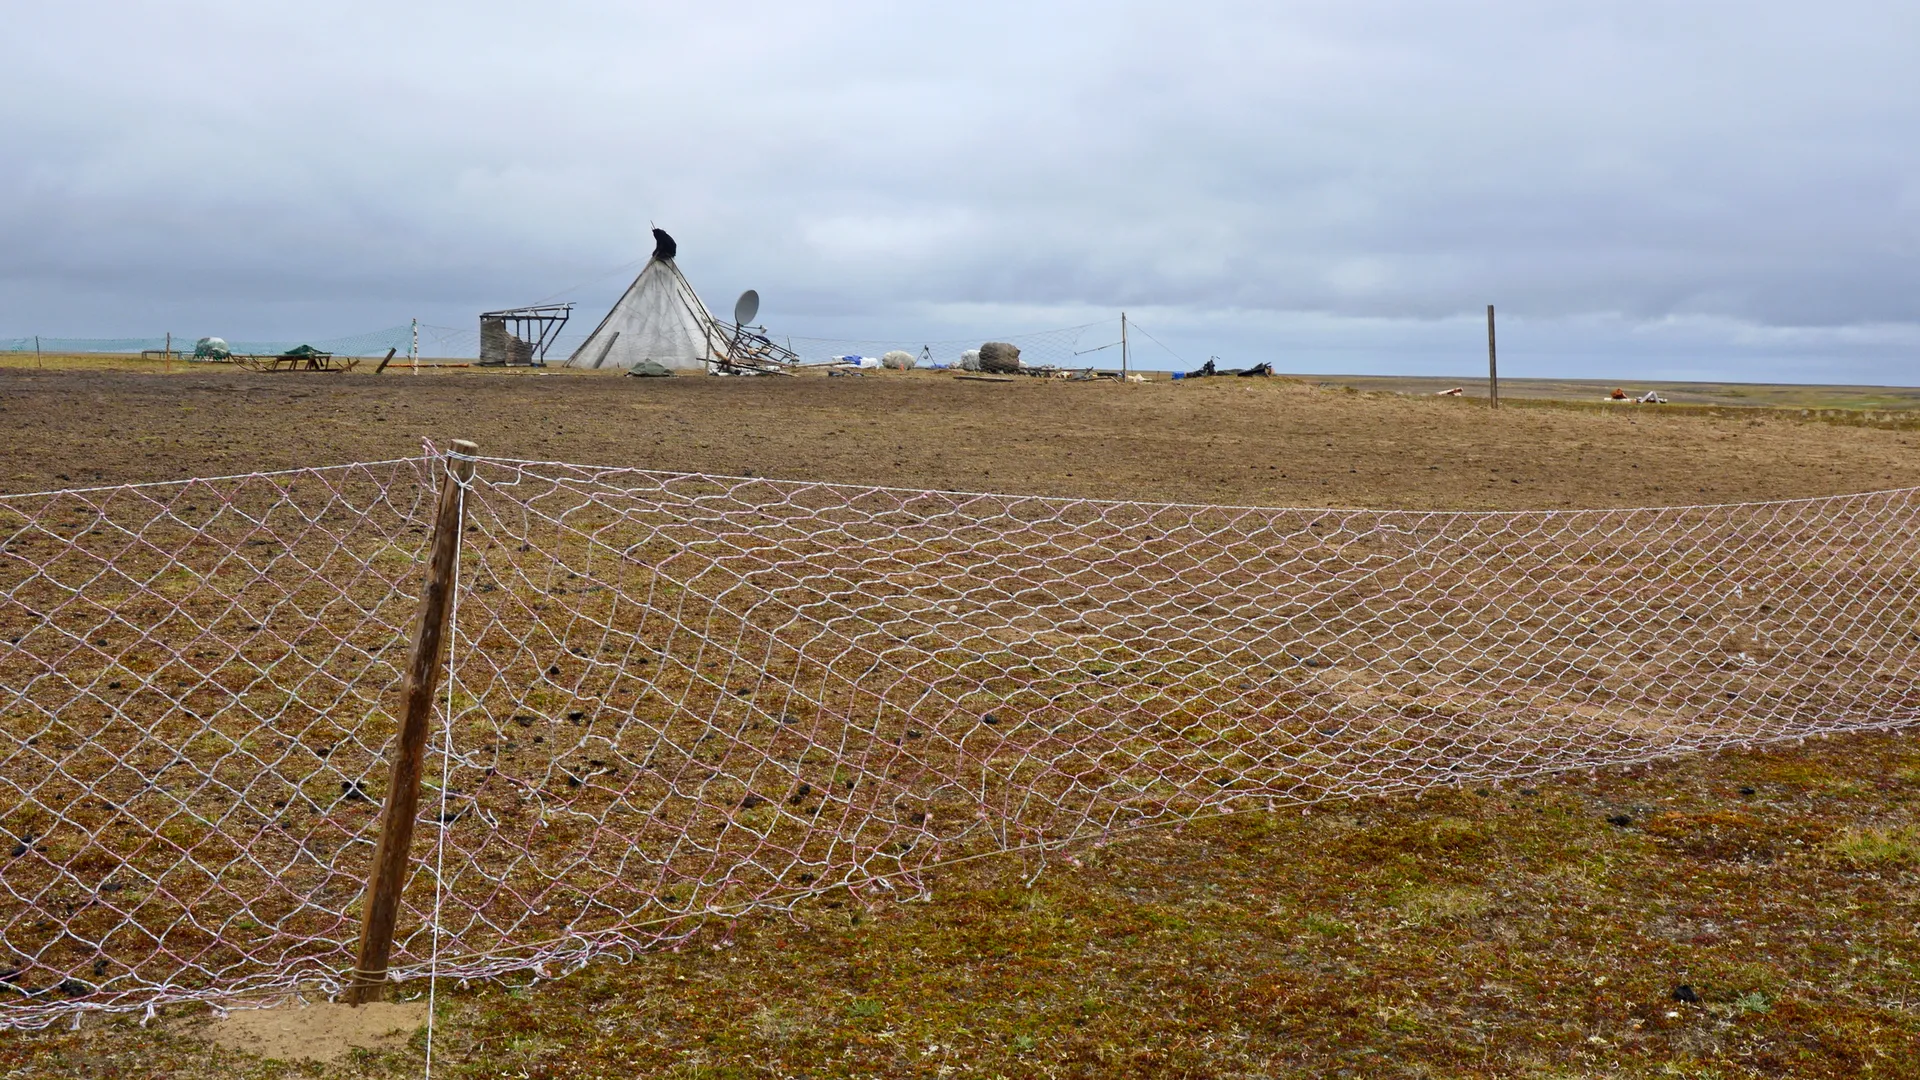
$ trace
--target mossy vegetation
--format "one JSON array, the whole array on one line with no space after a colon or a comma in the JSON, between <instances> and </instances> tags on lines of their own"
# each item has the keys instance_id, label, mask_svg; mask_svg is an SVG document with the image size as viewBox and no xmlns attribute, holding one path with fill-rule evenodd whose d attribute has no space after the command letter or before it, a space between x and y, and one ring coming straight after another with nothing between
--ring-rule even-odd
<instances>
[{"instance_id":1,"label":"mossy vegetation","mask_svg":"<svg viewBox=\"0 0 1920 1080\"><path fill-rule=\"evenodd\" d=\"M1782 1077L1916 1076L1920 1069L1920 951L1912 914L1920 905L1920 741L1892 734L1686 759L1628 773L1576 774L1399 799L1329 802L1304 811L1252 812L1054 852L1043 865L1008 856L933 873L931 903L829 894L780 913L707 928L679 949L599 962L554 981L440 986L434 1072L459 1077L981 1076ZM377 1077L419 1075L424 1042L327 1066L269 1062L217 1052L198 1037L198 1013L181 1009L144 1028L129 1017L0 1041L0 1069L44 1076L178 1075Z\"/></svg>"},{"instance_id":2,"label":"mossy vegetation","mask_svg":"<svg viewBox=\"0 0 1920 1080\"><path fill-rule=\"evenodd\" d=\"M1833 860L1852 866L1895 869L1920 869L1920 826L1902 826L1893 828L1872 828L1861 830L1849 830L1827 842L1825 850Z\"/></svg>"}]
</instances>

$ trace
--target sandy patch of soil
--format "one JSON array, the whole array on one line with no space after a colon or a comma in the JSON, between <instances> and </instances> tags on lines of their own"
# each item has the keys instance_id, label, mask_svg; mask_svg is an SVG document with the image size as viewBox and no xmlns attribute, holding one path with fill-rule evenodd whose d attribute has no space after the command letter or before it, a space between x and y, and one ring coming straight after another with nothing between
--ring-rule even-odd
<instances>
[{"instance_id":1,"label":"sandy patch of soil","mask_svg":"<svg viewBox=\"0 0 1920 1080\"><path fill-rule=\"evenodd\" d=\"M276 1008L234 1010L226 1019L208 1022L197 1032L222 1048L285 1061L311 1060L326 1063L337 1061L355 1048L386 1050L402 1047L427 1020L427 1003L419 1001L400 1003L375 1002L357 1007L329 1002Z\"/></svg>"}]
</instances>

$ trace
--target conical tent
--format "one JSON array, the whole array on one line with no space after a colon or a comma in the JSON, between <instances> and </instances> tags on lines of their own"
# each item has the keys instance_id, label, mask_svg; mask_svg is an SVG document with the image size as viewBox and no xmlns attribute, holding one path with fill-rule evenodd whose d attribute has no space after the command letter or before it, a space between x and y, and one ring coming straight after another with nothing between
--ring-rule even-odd
<instances>
[{"instance_id":1,"label":"conical tent","mask_svg":"<svg viewBox=\"0 0 1920 1080\"><path fill-rule=\"evenodd\" d=\"M710 314L674 262L675 246L671 238L656 228L657 245L653 257L605 317L569 359L568 365L588 368L629 367L647 360L677 370L707 371L710 361L724 360L730 332Z\"/></svg>"}]
</instances>

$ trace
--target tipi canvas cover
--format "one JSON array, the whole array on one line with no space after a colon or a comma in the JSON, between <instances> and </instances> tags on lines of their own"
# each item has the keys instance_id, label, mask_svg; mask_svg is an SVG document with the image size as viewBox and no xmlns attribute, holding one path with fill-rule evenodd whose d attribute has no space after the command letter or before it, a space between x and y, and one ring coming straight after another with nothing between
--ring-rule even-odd
<instances>
[{"instance_id":1,"label":"tipi canvas cover","mask_svg":"<svg viewBox=\"0 0 1920 1080\"><path fill-rule=\"evenodd\" d=\"M709 362L724 359L729 332L712 317L674 262L675 249L671 238L656 229L657 246L653 257L597 327L567 361L570 366L593 368L614 367L629 368L646 360L677 370L707 371Z\"/></svg>"}]
</instances>

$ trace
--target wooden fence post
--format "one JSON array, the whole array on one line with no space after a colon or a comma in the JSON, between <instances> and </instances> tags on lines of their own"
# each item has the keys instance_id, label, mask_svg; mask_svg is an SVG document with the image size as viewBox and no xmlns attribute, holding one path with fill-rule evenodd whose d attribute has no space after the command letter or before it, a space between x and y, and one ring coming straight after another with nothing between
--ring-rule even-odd
<instances>
[{"instance_id":1,"label":"wooden fence post","mask_svg":"<svg viewBox=\"0 0 1920 1080\"><path fill-rule=\"evenodd\" d=\"M345 998L352 1005L381 1000L387 985L388 963L416 818L434 697L441 671L455 583L454 574L463 526L462 488L473 476L477 444L457 439L451 443L455 457L446 459L447 473L442 476L428 570L405 675L402 726L394 746L391 773L367 892L356 964Z\"/></svg>"},{"instance_id":2,"label":"wooden fence post","mask_svg":"<svg viewBox=\"0 0 1920 1080\"><path fill-rule=\"evenodd\" d=\"M1490 303L1487 307L1487 322L1489 357L1489 380L1491 408L1498 410L1499 406L1499 393L1495 339L1495 307Z\"/></svg>"}]
</instances>

